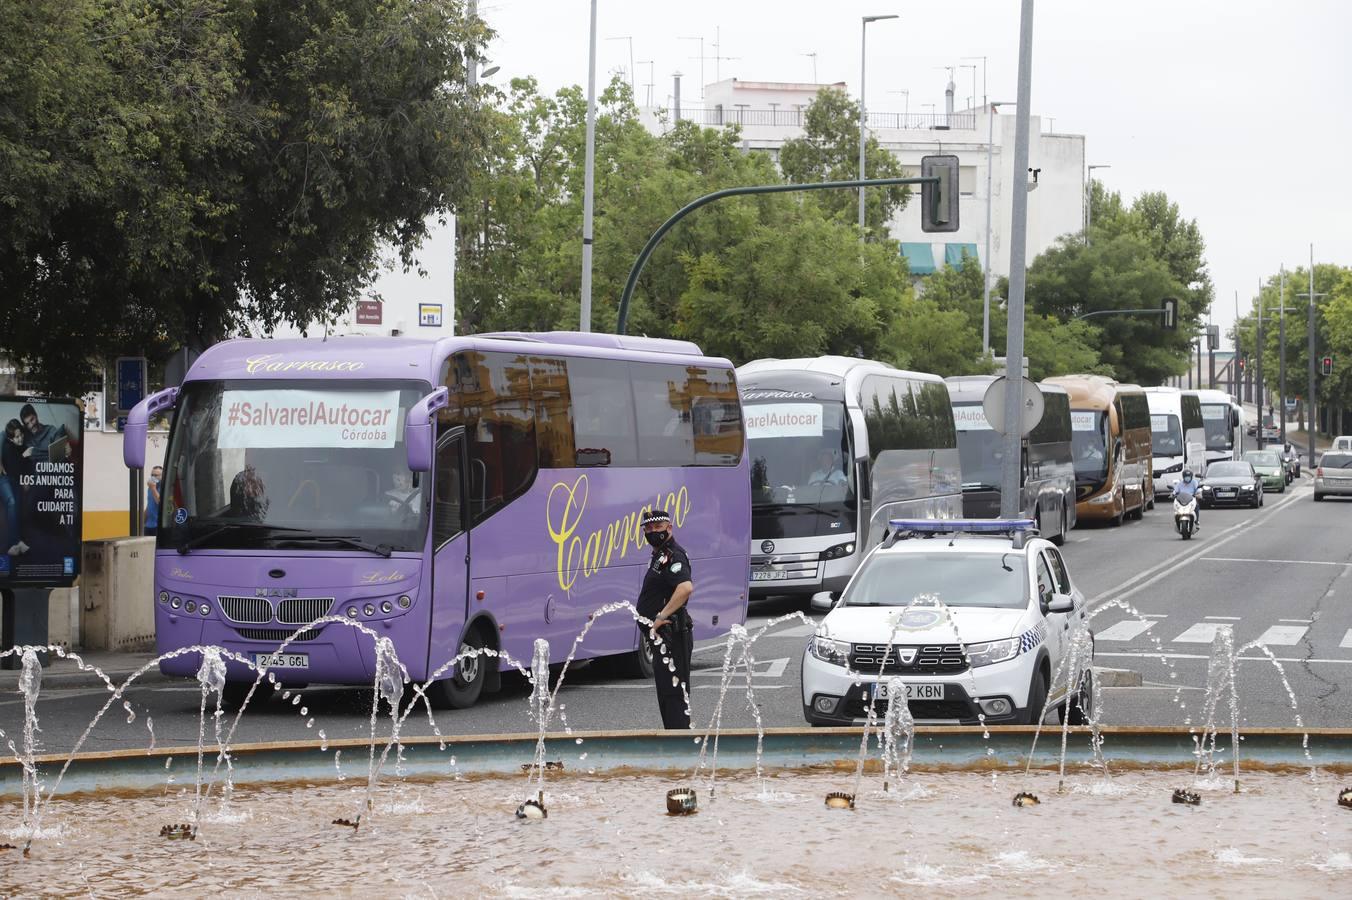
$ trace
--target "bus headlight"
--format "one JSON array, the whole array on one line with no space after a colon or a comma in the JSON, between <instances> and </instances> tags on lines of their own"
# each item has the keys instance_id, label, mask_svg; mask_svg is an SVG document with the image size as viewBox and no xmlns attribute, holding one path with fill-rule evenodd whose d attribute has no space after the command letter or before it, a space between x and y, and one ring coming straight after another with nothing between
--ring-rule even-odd
<instances>
[{"instance_id":1,"label":"bus headlight","mask_svg":"<svg viewBox=\"0 0 1352 900\"><path fill-rule=\"evenodd\" d=\"M211 609L210 605L206 602L202 602L199 607L199 611L201 615L206 616L210 615Z\"/></svg>"},{"instance_id":2,"label":"bus headlight","mask_svg":"<svg viewBox=\"0 0 1352 900\"><path fill-rule=\"evenodd\" d=\"M169 594L165 591L161 591L158 596L159 602L162 604L167 604L169 601Z\"/></svg>"},{"instance_id":3,"label":"bus headlight","mask_svg":"<svg viewBox=\"0 0 1352 900\"><path fill-rule=\"evenodd\" d=\"M347 616L352 619L356 619L358 615L358 609L354 606L349 606L346 610Z\"/></svg>"},{"instance_id":4,"label":"bus headlight","mask_svg":"<svg viewBox=\"0 0 1352 900\"><path fill-rule=\"evenodd\" d=\"M362 613L368 618L374 616L376 611L374 605L370 603L366 603L363 607Z\"/></svg>"},{"instance_id":5,"label":"bus headlight","mask_svg":"<svg viewBox=\"0 0 1352 900\"><path fill-rule=\"evenodd\" d=\"M197 602L193 600L189 600L185 602L184 608L187 613L195 613L197 609Z\"/></svg>"},{"instance_id":6,"label":"bus headlight","mask_svg":"<svg viewBox=\"0 0 1352 900\"><path fill-rule=\"evenodd\" d=\"M407 610L411 607L412 601L408 595L401 595L398 599L399 608Z\"/></svg>"},{"instance_id":7,"label":"bus headlight","mask_svg":"<svg viewBox=\"0 0 1352 900\"><path fill-rule=\"evenodd\" d=\"M1020 639L1018 637L979 644L967 645L967 657L972 668L990 665L1006 661L1017 656L1019 651Z\"/></svg>"},{"instance_id":8,"label":"bus headlight","mask_svg":"<svg viewBox=\"0 0 1352 900\"><path fill-rule=\"evenodd\" d=\"M180 608L182 601L178 596L172 596L170 603L171 607L176 610Z\"/></svg>"},{"instance_id":9,"label":"bus headlight","mask_svg":"<svg viewBox=\"0 0 1352 900\"><path fill-rule=\"evenodd\" d=\"M855 543L853 542L839 544L821 552L820 557L823 560L833 560L847 557L851 555L855 552Z\"/></svg>"},{"instance_id":10,"label":"bus headlight","mask_svg":"<svg viewBox=\"0 0 1352 900\"><path fill-rule=\"evenodd\" d=\"M848 665L849 643L822 637L814 637L810 645L811 654L818 659L827 663L844 667Z\"/></svg>"},{"instance_id":11,"label":"bus headlight","mask_svg":"<svg viewBox=\"0 0 1352 900\"><path fill-rule=\"evenodd\" d=\"M393 610L393 604L388 600L383 600L380 605L381 612L385 614L390 614Z\"/></svg>"}]
</instances>

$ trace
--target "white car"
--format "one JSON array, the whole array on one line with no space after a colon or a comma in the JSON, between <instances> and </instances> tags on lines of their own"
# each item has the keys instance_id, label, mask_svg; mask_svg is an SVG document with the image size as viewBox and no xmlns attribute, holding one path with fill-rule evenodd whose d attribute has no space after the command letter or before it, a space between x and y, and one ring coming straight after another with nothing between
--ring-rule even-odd
<instances>
[{"instance_id":1,"label":"white car","mask_svg":"<svg viewBox=\"0 0 1352 900\"><path fill-rule=\"evenodd\" d=\"M813 725L852 725L866 720L870 695L879 719L885 711L887 685L900 677L915 721L938 724L986 724L1031 724L1037 722L1048 701L1074 724L1085 722L1093 704L1093 640L1087 623L1084 597L1073 582L1058 548L1037 536L1033 520L893 520L887 538L863 562L835 604L814 598L814 608L830 608L805 651L802 669L802 699L805 718ZM1062 664L1076 633L1082 635L1074 666L1079 670L1074 692L1065 690L1071 679Z\"/></svg>"}]
</instances>

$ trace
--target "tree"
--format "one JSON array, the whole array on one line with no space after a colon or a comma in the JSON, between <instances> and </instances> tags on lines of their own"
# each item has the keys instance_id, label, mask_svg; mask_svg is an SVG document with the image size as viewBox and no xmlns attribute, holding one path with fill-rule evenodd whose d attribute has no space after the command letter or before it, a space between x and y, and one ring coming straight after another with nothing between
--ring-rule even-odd
<instances>
[{"instance_id":1,"label":"tree","mask_svg":"<svg viewBox=\"0 0 1352 900\"><path fill-rule=\"evenodd\" d=\"M820 91L804 112L804 136L784 142L779 155L780 167L789 183L802 183L858 179L859 106L838 89L827 88ZM865 218L868 241L888 241L887 225L896 213L905 207L910 196L909 185L867 189L865 195ZM824 191L810 195L806 202L818 205L835 220L844 224L857 223L858 195L856 191ZM894 154L880 146L875 137L869 136L865 144L866 174L869 178L904 178L902 167Z\"/></svg>"},{"instance_id":2,"label":"tree","mask_svg":"<svg viewBox=\"0 0 1352 900\"><path fill-rule=\"evenodd\" d=\"M373 276L383 244L395 244L407 266L431 216L464 196L483 136L482 115L464 88L464 53L486 37L453 0L313 0L303 5L271 0L242 5L219 0L18 0L0 7L0 199L8 214L0 219L0 349L19 359L53 391L78 390L87 377L89 357L218 340L250 320L267 329L286 321L302 327L344 312Z\"/></svg>"},{"instance_id":3,"label":"tree","mask_svg":"<svg viewBox=\"0 0 1352 900\"><path fill-rule=\"evenodd\" d=\"M1167 267L1146 238L1129 230L1110 236L1097 234L1090 247L1073 237L1064 238L1034 261L1028 270L1027 295L1030 315L1051 316L1066 323L1087 312L1118 309L1157 309L1165 296L1181 298L1177 331L1164 330L1158 317L1130 315L1096 317L1092 320L1097 337L1093 345L1101 361L1119 380L1153 386L1185 370L1192 337L1199 325L1199 310L1187 298L1192 296Z\"/></svg>"}]
</instances>

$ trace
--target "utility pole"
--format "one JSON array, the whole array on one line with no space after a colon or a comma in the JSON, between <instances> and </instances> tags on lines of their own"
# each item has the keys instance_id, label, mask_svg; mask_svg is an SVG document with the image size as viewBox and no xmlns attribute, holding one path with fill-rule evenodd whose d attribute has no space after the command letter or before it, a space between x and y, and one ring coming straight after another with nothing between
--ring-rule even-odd
<instances>
[{"instance_id":1,"label":"utility pole","mask_svg":"<svg viewBox=\"0 0 1352 900\"><path fill-rule=\"evenodd\" d=\"M1262 450L1264 443L1263 427L1264 423L1264 404L1263 363L1264 349L1262 281L1260 277L1257 302L1256 361L1256 379L1255 402L1257 413L1256 449Z\"/></svg>"},{"instance_id":2,"label":"utility pole","mask_svg":"<svg viewBox=\"0 0 1352 900\"><path fill-rule=\"evenodd\" d=\"M1085 228L1085 246L1090 246L1090 228L1092 224L1092 193L1093 177L1092 173L1095 169L1106 168L1111 168L1111 164L1101 164L1087 166L1088 174L1086 189L1087 188Z\"/></svg>"},{"instance_id":3,"label":"utility pole","mask_svg":"<svg viewBox=\"0 0 1352 900\"><path fill-rule=\"evenodd\" d=\"M1314 266L1313 243L1310 247L1309 292L1298 296L1308 296L1307 329L1307 367L1308 371L1307 436L1309 467L1313 470L1316 466L1316 448L1315 435L1317 427L1315 400L1316 381L1315 376L1315 329L1316 325L1315 304L1317 299L1326 295L1314 291Z\"/></svg>"},{"instance_id":4,"label":"utility pole","mask_svg":"<svg viewBox=\"0 0 1352 900\"><path fill-rule=\"evenodd\" d=\"M591 331L592 254L593 236L595 129L595 87L597 16L597 0L591 0L590 11L588 82L588 95L585 130L584 194L583 205L582 268L580 289L581 297L579 330L585 333Z\"/></svg>"},{"instance_id":5,"label":"utility pole","mask_svg":"<svg viewBox=\"0 0 1352 900\"><path fill-rule=\"evenodd\" d=\"M983 280L983 358L990 355L990 290L991 260L993 189L993 131L997 107L1003 104L993 103L987 107L988 121L987 172L985 242L985 250Z\"/></svg>"},{"instance_id":6,"label":"utility pole","mask_svg":"<svg viewBox=\"0 0 1352 900\"><path fill-rule=\"evenodd\" d=\"M1284 264L1281 265L1279 280L1279 295L1280 299L1279 314L1279 397L1280 433L1283 449L1287 440L1286 399L1287 380L1286 375L1286 343L1284 325L1285 299L1285 283Z\"/></svg>"},{"instance_id":7,"label":"utility pole","mask_svg":"<svg viewBox=\"0 0 1352 900\"><path fill-rule=\"evenodd\" d=\"M1014 518L1020 511L1022 461L1023 405L1024 305L1025 301L1028 194L1026 183L1029 156L1034 0L1022 0L1018 65L1017 108L1013 172L1015 182L1012 201L1004 421L1000 514L1002 518Z\"/></svg>"}]
</instances>

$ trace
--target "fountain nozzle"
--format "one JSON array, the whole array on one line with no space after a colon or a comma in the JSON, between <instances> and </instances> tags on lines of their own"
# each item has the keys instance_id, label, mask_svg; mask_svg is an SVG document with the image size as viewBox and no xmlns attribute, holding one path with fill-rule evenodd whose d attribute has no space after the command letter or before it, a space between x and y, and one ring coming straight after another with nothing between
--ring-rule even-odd
<instances>
[{"instance_id":1,"label":"fountain nozzle","mask_svg":"<svg viewBox=\"0 0 1352 900\"><path fill-rule=\"evenodd\" d=\"M548 818L548 812L543 803L543 791L540 791L537 799L529 799L523 802L518 808L515 815L519 819L529 819L536 820Z\"/></svg>"},{"instance_id":2,"label":"fountain nozzle","mask_svg":"<svg viewBox=\"0 0 1352 900\"><path fill-rule=\"evenodd\" d=\"M333 825L343 826L352 828L355 831L359 829L361 815L359 814L355 820L351 820L344 818L338 818L332 821Z\"/></svg>"},{"instance_id":3,"label":"fountain nozzle","mask_svg":"<svg viewBox=\"0 0 1352 900\"><path fill-rule=\"evenodd\" d=\"M688 815L697 812L697 799L695 790L691 788L677 788L667 791L666 796L666 807L669 815Z\"/></svg>"},{"instance_id":4,"label":"fountain nozzle","mask_svg":"<svg viewBox=\"0 0 1352 900\"><path fill-rule=\"evenodd\" d=\"M1201 799L1199 793L1189 790L1180 788L1174 791L1172 797L1172 802L1178 804L1189 805L1196 806L1200 804Z\"/></svg>"},{"instance_id":5,"label":"fountain nozzle","mask_svg":"<svg viewBox=\"0 0 1352 900\"><path fill-rule=\"evenodd\" d=\"M1013 797L1012 806L1023 808L1036 806L1040 804L1039 798L1034 794L1030 792L1019 792Z\"/></svg>"},{"instance_id":6,"label":"fountain nozzle","mask_svg":"<svg viewBox=\"0 0 1352 900\"><path fill-rule=\"evenodd\" d=\"M183 840L181 839L195 840L196 836L196 828L190 824L185 823L181 824L173 824L163 826L160 831L160 836L170 839Z\"/></svg>"},{"instance_id":7,"label":"fountain nozzle","mask_svg":"<svg viewBox=\"0 0 1352 900\"><path fill-rule=\"evenodd\" d=\"M825 802L826 807L830 809L855 809L855 798L853 794L842 792L831 792L826 795Z\"/></svg>"},{"instance_id":8,"label":"fountain nozzle","mask_svg":"<svg viewBox=\"0 0 1352 900\"><path fill-rule=\"evenodd\" d=\"M1337 799L1338 805L1344 808L1352 809L1352 788L1344 788L1339 794Z\"/></svg>"},{"instance_id":9,"label":"fountain nozzle","mask_svg":"<svg viewBox=\"0 0 1352 900\"><path fill-rule=\"evenodd\" d=\"M9 850L18 849L16 845L11 844L7 843L0 843L0 851L4 851Z\"/></svg>"}]
</instances>

